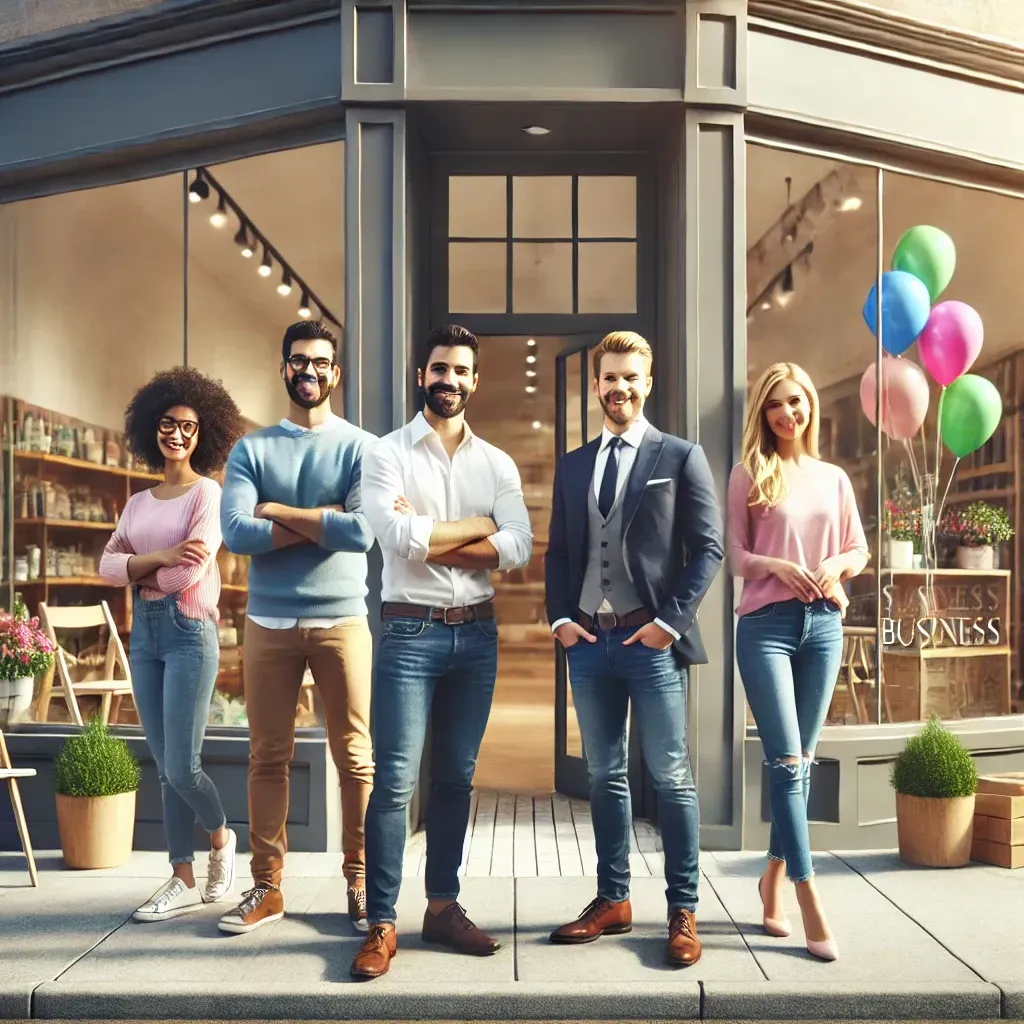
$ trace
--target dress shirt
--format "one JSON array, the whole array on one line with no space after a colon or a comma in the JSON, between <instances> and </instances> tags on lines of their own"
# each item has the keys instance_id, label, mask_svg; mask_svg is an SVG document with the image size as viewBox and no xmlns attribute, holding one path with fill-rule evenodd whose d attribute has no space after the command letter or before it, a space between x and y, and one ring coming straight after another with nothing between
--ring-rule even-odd
<instances>
[{"instance_id":1,"label":"dress shirt","mask_svg":"<svg viewBox=\"0 0 1024 1024\"><path fill-rule=\"evenodd\" d=\"M621 443L618 448L618 456L615 497L617 501L628 480L636 459L637 452L648 427L646 419L641 415L620 435L615 435L605 425L602 430L601 444L596 458L593 477L593 486L595 497L599 498L601 482L609 456L609 444L613 437L618 436ZM680 639L680 634L660 618L652 620L676 640ZM599 613L611 613L612 610L606 599L598 609ZM551 628L553 633L563 624L572 620L563 618L555 622Z\"/></svg>"},{"instance_id":2,"label":"dress shirt","mask_svg":"<svg viewBox=\"0 0 1024 1024\"><path fill-rule=\"evenodd\" d=\"M532 530L517 467L509 455L475 435L468 426L454 456L450 459L440 438L421 413L404 426L370 445L364 453L362 473L362 509L383 552L382 600L441 608L469 606L492 599L494 591L488 569L468 570L427 562L434 523L488 516L495 521L499 531L487 538L498 553L498 571L527 566L532 553ZM416 515L406 515L394 510L394 501L402 494L416 510Z\"/></svg>"},{"instance_id":3,"label":"dress shirt","mask_svg":"<svg viewBox=\"0 0 1024 1024\"><path fill-rule=\"evenodd\" d=\"M264 628L271 629L286 629L298 627L308 629L328 629L351 620L354 616L348 616L336 619L299 619L248 615L249 620ZM339 418L330 412L323 423L308 429L285 418L280 421L280 426L289 432L299 434L309 429L316 430L323 430Z\"/></svg>"}]
</instances>

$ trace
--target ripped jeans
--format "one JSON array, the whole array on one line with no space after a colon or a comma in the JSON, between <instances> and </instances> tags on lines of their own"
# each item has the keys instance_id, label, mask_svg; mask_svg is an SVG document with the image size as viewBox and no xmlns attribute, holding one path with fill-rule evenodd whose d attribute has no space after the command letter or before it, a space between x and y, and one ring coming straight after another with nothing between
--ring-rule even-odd
<instances>
[{"instance_id":1,"label":"ripped jeans","mask_svg":"<svg viewBox=\"0 0 1024 1024\"><path fill-rule=\"evenodd\" d=\"M841 664L843 639L841 614L833 604L819 600L807 605L796 599L771 604L739 618L736 637L738 667L770 770L770 802L772 818L768 857L785 861L788 878L795 882L804 882L813 876L807 815L811 766L814 750L829 707Z\"/></svg>"}]
</instances>

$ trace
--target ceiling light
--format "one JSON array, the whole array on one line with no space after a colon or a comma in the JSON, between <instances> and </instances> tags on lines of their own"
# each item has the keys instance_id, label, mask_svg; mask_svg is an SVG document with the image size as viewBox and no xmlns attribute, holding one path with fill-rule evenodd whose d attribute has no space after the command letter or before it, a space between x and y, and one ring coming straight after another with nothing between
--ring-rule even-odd
<instances>
[{"instance_id":1,"label":"ceiling light","mask_svg":"<svg viewBox=\"0 0 1024 1024\"><path fill-rule=\"evenodd\" d=\"M536 371L532 370L527 370L525 375L529 378L532 378L537 376L537 375Z\"/></svg>"},{"instance_id":2,"label":"ceiling light","mask_svg":"<svg viewBox=\"0 0 1024 1024\"><path fill-rule=\"evenodd\" d=\"M303 318L310 318L311 313L309 298L307 291L303 291L300 306L298 310L299 316Z\"/></svg>"},{"instance_id":3,"label":"ceiling light","mask_svg":"<svg viewBox=\"0 0 1024 1024\"><path fill-rule=\"evenodd\" d=\"M258 269L259 276L268 277L272 274L272 264L270 255L264 246L264 257Z\"/></svg>"},{"instance_id":4,"label":"ceiling light","mask_svg":"<svg viewBox=\"0 0 1024 1024\"><path fill-rule=\"evenodd\" d=\"M210 217L210 222L212 226L219 229L224 227L228 221L224 196L222 194L219 200L218 207Z\"/></svg>"},{"instance_id":5,"label":"ceiling light","mask_svg":"<svg viewBox=\"0 0 1024 1024\"><path fill-rule=\"evenodd\" d=\"M526 134L533 136L544 136L550 133L550 129L542 126L534 125L527 126L522 129Z\"/></svg>"},{"instance_id":6,"label":"ceiling light","mask_svg":"<svg viewBox=\"0 0 1024 1024\"><path fill-rule=\"evenodd\" d=\"M536 362L536 355L531 354L526 357L526 361L528 364L532 364Z\"/></svg>"},{"instance_id":7,"label":"ceiling light","mask_svg":"<svg viewBox=\"0 0 1024 1024\"><path fill-rule=\"evenodd\" d=\"M537 343L535 339L531 338L532 339L528 339L527 344L530 347L535 347Z\"/></svg>"},{"instance_id":8,"label":"ceiling light","mask_svg":"<svg viewBox=\"0 0 1024 1024\"><path fill-rule=\"evenodd\" d=\"M768 311L772 308L772 304L769 299L765 299L761 304L760 308L764 311Z\"/></svg>"},{"instance_id":9,"label":"ceiling light","mask_svg":"<svg viewBox=\"0 0 1024 1024\"><path fill-rule=\"evenodd\" d=\"M862 199L858 196L849 196L842 200L839 206L840 212L852 212L858 210L862 207Z\"/></svg>"},{"instance_id":10,"label":"ceiling light","mask_svg":"<svg viewBox=\"0 0 1024 1024\"><path fill-rule=\"evenodd\" d=\"M251 258L254 254L254 248L249 242L246 224L242 224L234 239L235 243L240 246L241 255L247 259Z\"/></svg>"},{"instance_id":11,"label":"ceiling light","mask_svg":"<svg viewBox=\"0 0 1024 1024\"><path fill-rule=\"evenodd\" d=\"M203 201L209 196L210 190L208 183L196 171L196 177L189 188L189 199L190 203L196 204Z\"/></svg>"},{"instance_id":12,"label":"ceiling light","mask_svg":"<svg viewBox=\"0 0 1024 1024\"><path fill-rule=\"evenodd\" d=\"M525 391L529 394L535 393L537 389L536 386L530 385L525 386Z\"/></svg>"},{"instance_id":13,"label":"ceiling light","mask_svg":"<svg viewBox=\"0 0 1024 1024\"><path fill-rule=\"evenodd\" d=\"M280 295L285 296L289 295L292 290L291 275L287 270L283 270L282 279L280 283L277 287L277 291Z\"/></svg>"},{"instance_id":14,"label":"ceiling light","mask_svg":"<svg viewBox=\"0 0 1024 1024\"><path fill-rule=\"evenodd\" d=\"M535 431L541 429L542 425L540 421L532 421L532 427Z\"/></svg>"}]
</instances>

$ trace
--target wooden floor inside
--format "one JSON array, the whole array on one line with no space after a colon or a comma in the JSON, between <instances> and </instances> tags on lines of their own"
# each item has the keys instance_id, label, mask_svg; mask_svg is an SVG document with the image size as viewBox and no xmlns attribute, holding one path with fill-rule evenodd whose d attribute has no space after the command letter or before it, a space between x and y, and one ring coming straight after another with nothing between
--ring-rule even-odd
<instances>
[{"instance_id":1,"label":"wooden floor inside","mask_svg":"<svg viewBox=\"0 0 1024 1024\"><path fill-rule=\"evenodd\" d=\"M460 873L467 877L579 877L596 875L596 856L589 804L556 794L536 796L486 790L474 790ZM637 877L661 877L664 871L661 840L656 828L649 821L635 820L630 857L630 872ZM425 869L425 831L420 830L408 840L403 873L408 876L423 876Z\"/></svg>"}]
</instances>

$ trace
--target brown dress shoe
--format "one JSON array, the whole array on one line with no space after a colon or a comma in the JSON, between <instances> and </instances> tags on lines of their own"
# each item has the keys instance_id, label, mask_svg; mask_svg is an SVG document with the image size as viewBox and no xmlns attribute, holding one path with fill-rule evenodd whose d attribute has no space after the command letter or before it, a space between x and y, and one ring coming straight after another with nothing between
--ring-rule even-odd
<instances>
[{"instance_id":1,"label":"brown dress shoe","mask_svg":"<svg viewBox=\"0 0 1024 1024\"><path fill-rule=\"evenodd\" d=\"M494 954L501 947L498 942L477 928L468 917L464 909L456 901L435 915L429 909L425 912L422 931L423 942L445 945L460 953L478 956L486 956Z\"/></svg>"},{"instance_id":2,"label":"brown dress shoe","mask_svg":"<svg viewBox=\"0 0 1024 1024\"><path fill-rule=\"evenodd\" d=\"M697 962L701 957L702 947L697 931L695 913L681 908L673 914L669 923L669 937L667 951L667 959L670 964L677 966L689 966Z\"/></svg>"},{"instance_id":3,"label":"brown dress shoe","mask_svg":"<svg viewBox=\"0 0 1024 1024\"><path fill-rule=\"evenodd\" d=\"M629 933L632 928L631 904L628 899L617 903L598 896L587 906L576 920L561 926L551 933L550 942L557 944L579 944L593 941L602 936Z\"/></svg>"},{"instance_id":4,"label":"brown dress shoe","mask_svg":"<svg viewBox=\"0 0 1024 1024\"><path fill-rule=\"evenodd\" d=\"M390 962L397 952L397 934L394 924L378 924L370 927L367 936L352 963L350 972L352 976L364 978L378 978L388 971Z\"/></svg>"}]
</instances>

